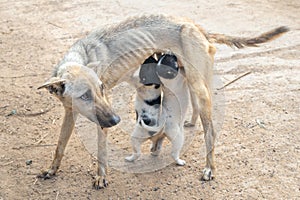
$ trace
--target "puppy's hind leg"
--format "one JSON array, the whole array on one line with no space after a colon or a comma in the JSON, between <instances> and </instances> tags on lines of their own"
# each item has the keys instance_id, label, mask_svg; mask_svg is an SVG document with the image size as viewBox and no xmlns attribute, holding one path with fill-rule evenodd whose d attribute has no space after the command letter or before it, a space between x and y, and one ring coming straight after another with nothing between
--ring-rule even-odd
<instances>
[{"instance_id":1,"label":"puppy's hind leg","mask_svg":"<svg viewBox=\"0 0 300 200\"><path fill-rule=\"evenodd\" d=\"M108 161L107 158L107 129L103 129L99 126L97 126L97 133L98 137L97 142L98 147L97 158L97 174L93 183L94 188L98 190L108 186L108 183L106 178L107 174Z\"/></svg>"},{"instance_id":2,"label":"puppy's hind leg","mask_svg":"<svg viewBox=\"0 0 300 200\"><path fill-rule=\"evenodd\" d=\"M165 137L162 137L158 139L157 140L152 142L151 149L150 149L152 157L153 156L158 156L160 153L162 148L162 144Z\"/></svg>"},{"instance_id":3,"label":"puppy's hind leg","mask_svg":"<svg viewBox=\"0 0 300 200\"><path fill-rule=\"evenodd\" d=\"M65 109L65 113L62 126L61 125L61 130L58 142L56 149L54 158L51 165L49 169L43 172L41 173L43 174L38 175L38 178L48 179L52 177L57 171L61 163L62 158L67 144L74 128L75 123L77 115L78 114L73 113L72 109L66 108Z\"/></svg>"}]
</instances>

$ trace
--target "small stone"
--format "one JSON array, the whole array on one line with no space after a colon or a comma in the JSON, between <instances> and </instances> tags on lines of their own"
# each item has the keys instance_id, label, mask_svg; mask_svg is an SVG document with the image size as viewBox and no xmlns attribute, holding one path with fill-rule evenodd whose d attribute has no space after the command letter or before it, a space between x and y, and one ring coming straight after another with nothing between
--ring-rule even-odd
<instances>
[{"instance_id":1,"label":"small stone","mask_svg":"<svg viewBox=\"0 0 300 200\"><path fill-rule=\"evenodd\" d=\"M32 160L26 160L26 164L27 166L32 164Z\"/></svg>"}]
</instances>

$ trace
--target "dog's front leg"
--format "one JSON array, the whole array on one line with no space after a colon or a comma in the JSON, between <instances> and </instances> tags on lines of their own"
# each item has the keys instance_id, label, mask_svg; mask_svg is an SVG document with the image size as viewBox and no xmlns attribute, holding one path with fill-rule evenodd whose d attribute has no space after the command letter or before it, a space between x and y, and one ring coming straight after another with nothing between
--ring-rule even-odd
<instances>
[{"instance_id":1,"label":"dog's front leg","mask_svg":"<svg viewBox=\"0 0 300 200\"><path fill-rule=\"evenodd\" d=\"M56 173L61 163L61 162L65 149L66 146L73 131L75 123L77 116L72 110L73 109L65 108L65 113L58 142L54 158L51 165L49 169L43 172L37 177L47 179L51 178Z\"/></svg>"},{"instance_id":2,"label":"dog's front leg","mask_svg":"<svg viewBox=\"0 0 300 200\"><path fill-rule=\"evenodd\" d=\"M98 137L97 142L98 148L97 163L98 161L97 170L97 174L94 181L93 185L95 189L101 189L108 186L108 182L106 178L107 174L108 161L107 158L107 129L103 129L99 126L97 126Z\"/></svg>"}]
</instances>

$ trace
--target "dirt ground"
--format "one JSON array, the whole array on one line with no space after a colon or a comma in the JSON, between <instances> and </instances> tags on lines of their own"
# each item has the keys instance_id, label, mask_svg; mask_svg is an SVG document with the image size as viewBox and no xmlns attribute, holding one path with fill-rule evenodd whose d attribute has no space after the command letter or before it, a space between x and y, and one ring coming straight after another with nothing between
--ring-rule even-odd
<instances>
[{"instance_id":1,"label":"dirt ground","mask_svg":"<svg viewBox=\"0 0 300 200\"><path fill-rule=\"evenodd\" d=\"M0 63L1 67L0 84L0 200L13 199L300 199L300 58L300 2L296 0L281 1L277 0L239 0L229 3L224 0L205 1L201 0L174 1L73 1L69 0L45 1L38 0L16 1L0 0ZM223 112L215 117L222 126L217 126L218 138L216 144L216 158L217 172L215 180L208 182L200 182L201 172L205 164L205 160L203 132L200 128L190 147L182 157L188 162L185 167L179 167L174 164L153 172L138 174L122 172L112 167L109 171L109 188L97 191L92 188L92 177L95 173L95 160L85 148L77 134L73 134L66 150L60 170L54 178L49 180L38 180L35 175L50 165L62 122L63 106L45 90L40 91L36 88L50 77L53 68L73 42L101 25L119 21L129 16L142 13L164 13L191 18L209 31L241 36L250 36L283 25L289 26L292 30L275 41L258 47L238 50L218 45L215 66L215 74L224 84L247 72L251 73L223 89L214 92L222 94ZM129 148L128 135L119 133L117 127L110 132L111 143L124 145ZM120 87L113 95L132 94L132 90ZM132 114L124 104L124 113ZM32 165L25 165L31 159Z\"/></svg>"}]
</instances>

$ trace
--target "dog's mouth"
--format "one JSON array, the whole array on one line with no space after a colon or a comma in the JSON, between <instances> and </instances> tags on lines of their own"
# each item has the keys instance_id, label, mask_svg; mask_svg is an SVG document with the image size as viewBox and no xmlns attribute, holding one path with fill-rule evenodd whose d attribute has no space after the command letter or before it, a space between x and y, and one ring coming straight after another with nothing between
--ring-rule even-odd
<instances>
[{"instance_id":1,"label":"dog's mouth","mask_svg":"<svg viewBox=\"0 0 300 200\"><path fill-rule=\"evenodd\" d=\"M103 116L102 116L98 114L96 115L97 121L96 123L103 128L107 128L117 125L121 120L119 116L117 115L112 115L111 117L104 120L103 121Z\"/></svg>"}]
</instances>

